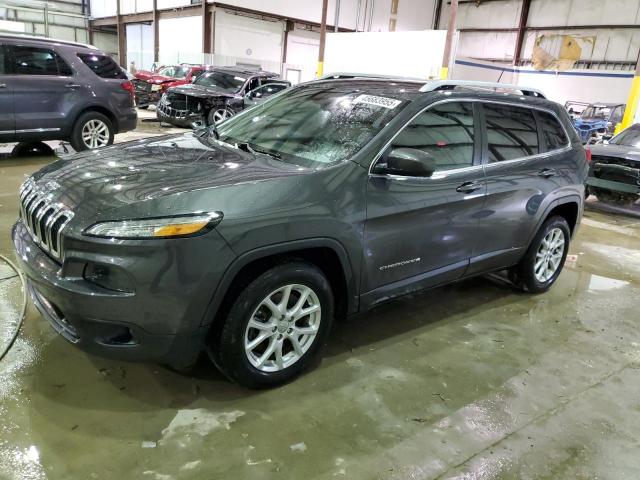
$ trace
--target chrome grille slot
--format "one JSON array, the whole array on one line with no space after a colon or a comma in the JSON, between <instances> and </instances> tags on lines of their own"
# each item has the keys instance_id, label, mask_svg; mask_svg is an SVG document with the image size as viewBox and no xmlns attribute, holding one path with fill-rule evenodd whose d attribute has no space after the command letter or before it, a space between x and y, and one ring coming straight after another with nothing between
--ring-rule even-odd
<instances>
[{"instance_id":1,"label":"chrome grille slot","mask_svg":"<svg viewBox=\"0 0 640 480\"><path fill-rule=\"evenodd\" d=\"M38 190L34 181L30 179L22 185L20 192L20 215L23 222L36 244L47 253L57 259L62 259L61 238L64 228L73 217L73 213L61 204L52 202L43 191Z\"/></svg>"}]
</instances>

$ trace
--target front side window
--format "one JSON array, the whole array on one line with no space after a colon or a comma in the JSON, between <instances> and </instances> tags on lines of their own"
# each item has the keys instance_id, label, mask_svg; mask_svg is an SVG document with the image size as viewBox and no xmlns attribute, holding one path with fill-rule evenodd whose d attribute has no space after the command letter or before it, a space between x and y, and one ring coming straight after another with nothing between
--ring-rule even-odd
<instances>
[{"instance_id":1,"label":"front side window","mask_svg":"<svg viewBox=\"0 0 640 480\"><path fill-rule=\"evenodd\" d=\"M90 54L78 54L78 56L82 61L86 65L98 76L102 78L115 79L127 79L127 76L120 66L110 57L106 55Z\"/></svg>"},{"instance_id":2,"label":"front side window","mask_svg":"<svg viewBox=\"0 0 640 480\"><path fill-rule=\"evenodd\" d=\"M542 131L542 135L547 147L547 151L552 151L566 147L569 142L565 132L558 119L548 112L539 111L537 112L540 122L540 126Z\"/></svg>"},{"instance_id":3,"label":"front side window","mask_svg":"<svg viewBox=\"0 0 640 480\"><path fill-rule=\"evenodd\" d=\"M271 83L273 84L267 84L249 92L252 98L266 98L279 92L289 87L285 84L277 84Z\"/></svg>"},{"instance_id":4,"label":"front side window","mask_svg":"<svg viewBox=\"0 0 640 480\"><path fill-rule=\"evenodd\" d=\"M539 153L538 136L535 118L532 110L524 107L493 104L484 104L483 106L486 124L489 162L498 162L528 157Z\"/></svg>"},{"instance_id":5,"label":"front side window","mask_svg":"<svg viewBox=\"0 0 640 480\"><path fill-rule=\"evenodd\" d=\"M409 102L388 96L367 94L353 86L346 85L316 84L292 89L263 103L221 124L218 128L220 140L227 143L239 145L244 144L252 148L272 155L285 162L312 168L321 168L347 160L373 139L405 106Z\"/></svg>"},{"instance_id":6,"label":"front side window","mask_svg":"<svg viewBox=\"0 0 640 480\"><path fill-rule=\"evenodd\" d=\"M39 75L62 76L69 76L73 73L68 65L61 57L51 50L42 48L21 46L12 46L13 58L13 73L19 75Z\"/></svg>"},{"instance_id":7,"label":"front side window","mask_svg":"<svg viewBox=\"0 0 640 480\"><path fill-rule=\"evenodd\" d=\"M214 71L205 73L198 78L194 83L194 84L212 88L215 88L228 93L237 93L242 87L246 81L246 78L237 76L232 74L219 71Z\"/></svg>"},{"instance_id":8,"label":"front side window","mask_svg":"<svg viewBox=\"0 0 640 480\"><path fill-rule=\"evenodd\" d=\"M418 149L430 154L433 158L436 166L435 172L467 167L473 165L474 139L474 123L473 104L469 102L447 102L430 108L420 114L401 131L392 142L391 148L407 148Z\"/></svg>"}]
</instances>

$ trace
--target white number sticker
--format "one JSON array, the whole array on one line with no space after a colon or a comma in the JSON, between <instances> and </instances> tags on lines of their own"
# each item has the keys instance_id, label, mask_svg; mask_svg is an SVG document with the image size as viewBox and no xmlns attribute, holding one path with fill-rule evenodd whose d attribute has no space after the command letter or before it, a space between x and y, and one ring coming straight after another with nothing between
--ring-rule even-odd
<instances>
[{"instance_id":1,"label":"white number sticker","mask_svg":"<svg viewBox=\"0 0 640 480\"><path fill-rule=\"evenodd\" d=\"M403 102L402 101L384 97L369 95L360 95L354 99L353 104L359 104L359 103L372 105L389 109L393 109Z\"/></svg>"}]
</instances>

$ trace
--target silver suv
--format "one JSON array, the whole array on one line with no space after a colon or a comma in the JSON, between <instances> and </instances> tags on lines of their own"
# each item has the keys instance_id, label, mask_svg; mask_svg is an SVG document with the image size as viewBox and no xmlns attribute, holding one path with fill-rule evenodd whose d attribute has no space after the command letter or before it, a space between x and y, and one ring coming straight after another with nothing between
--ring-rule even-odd
<instances>
[{"instance_id":1,"label":"silver suv","mask_svg":"<svg viewBox=\"0 0 640 480\"><path fill-rule=\"evenodd\" d=\"M28 36L0 34L0 142L23 142L53 140L67 140L77 152L113 144L114 134L131 130L136 127L137 118L133 97L133 86L124 72L109 55L89 45Z\"/></svg>"}]
</instances>

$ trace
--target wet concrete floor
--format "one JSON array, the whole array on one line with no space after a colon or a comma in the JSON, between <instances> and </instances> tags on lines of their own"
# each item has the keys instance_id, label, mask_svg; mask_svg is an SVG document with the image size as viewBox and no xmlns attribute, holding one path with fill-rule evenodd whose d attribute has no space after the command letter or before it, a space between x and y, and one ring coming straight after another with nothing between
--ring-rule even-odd
<instances>
[{"instance_id":1,"label":"wet concrete floor","mask_svg":"<svg viewBox=\"0 0 640 480\"><path fill-rule=\"evenodd\" d=\"M89 356L58 337L30 304L21 335L0 366L0 479L316 479L436 479L640 479L640 219L589 209L571 249L569 262L552 291L536 296L517 293L497 277L480 278L394 301L367 314L337 325L318 365L292 384L269 391L248 391L228 383L203 359L191 375L181 375L155 365L122 363ZM16 190L24 177L52 159L0 159L0 254L13 255L8 232L17 212ZM0 263L0 343L5 339L21 305L20 282Z\"/></svg>"}]
</instances>

